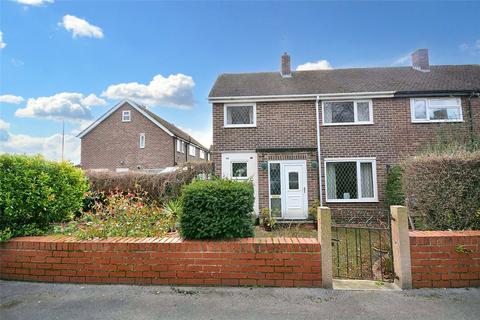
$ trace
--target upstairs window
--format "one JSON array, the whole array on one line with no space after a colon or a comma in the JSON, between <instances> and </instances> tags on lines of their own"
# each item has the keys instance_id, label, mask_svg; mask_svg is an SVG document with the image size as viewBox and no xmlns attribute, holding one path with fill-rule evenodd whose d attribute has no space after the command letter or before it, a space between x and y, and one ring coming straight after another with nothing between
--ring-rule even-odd
<instances>
[{"instance_id":1,"label":"upstairs window","mask_svg":"<svg viewBox=\"0 0 480 320\"><path fill-rule=\"evenodd\" d=\"M145 133L140 133L139 140L139 148L145 148Z\"/></svg>"},{"instance_id":2,"label":"upstairs window","mask_svg":"<svg viewBox=\"0 0 480 320\"><path fill-rule=\"evenodd\" d=\"M199 155L200 159L205 159L205 152L204 151L200 149L199 151Z\"/></svg>"},{"instance_id":3,"label":"upstairs window","mask_svg":"<svg viewBox=\"0 0 480 320\"><path fill-rule=\"evenodd\" d=\"M185 153L185 143L182 141L177 139L176 146L177 152Z\"/></svg>"},{"instance_id":4,"label":"upstairs window","mask_svg":"<svg viewBox=\"0 0 480 320\"><path fill-rule=\"evenodd\" d=\"M192 156L196 156L196 150L195 146L191 145L189 145L189 155Z\"/></svg>"},{"instance_id":5,"label":"upstairs window","mask_svg":"<svg viewBox=\"0 0 480 320\"><path fill-rule=\"evenodd\" d=\"M364 101L326 101L322 103L323 109L323 125L338 125L361 124L373 124L372 103L369 99Z\"/></svg>"},{"instance_id":6,"label":"upstairs window","mask_svg":"<svg viewBox=\"0 0 480 320\"><path fill-rule=\"evenodd\" d=\"M461 101L459 98L415 98L411 100L411 112L412 122L454 122L463 120Z\"/></svg>"},{"instance_id":7,"label":"upstairs window","mask_svg":"<svg viewBox=\"0 0 480 320\"><path fill-rule=\"evenodd\" d=\"M224 127L256 127L256 104L241 104L230 105L226 104L224 107Z\"/></svg>"},{"instance_id":8,"label":"upstairs window","mask_svg":"<svg viewBox=\"0 0 480 320\"><path fill-rule=\"evenodd\" d=\"M131 111L129 110L125 110L123 111L122 112L122 122L130 122L131 120Z\"/></svg>"}]
</instances>

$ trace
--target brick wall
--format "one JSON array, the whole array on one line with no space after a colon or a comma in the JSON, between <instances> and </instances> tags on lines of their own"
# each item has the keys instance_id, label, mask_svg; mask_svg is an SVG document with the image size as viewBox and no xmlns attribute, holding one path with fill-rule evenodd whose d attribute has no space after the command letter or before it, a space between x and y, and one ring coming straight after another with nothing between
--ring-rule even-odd
<instances>
[{"instance_id":1,"label":"brick wall","mask_svg":"<svg viewBox=\"0 0 480 320\"><path fill-rule=\"evenodd\" d=\"M81 164L83 169L105 169L114 170L117 168L128 168L132 170L148 168L162 168L173 166L173 161L174 143L173 138L136 110L127 103L123 105L86 135L82 138L81 145ZM122 111L131 109L131 122L122 122ZM145 148L139 148L139 133L145 133Z\"/></svg>"},{"instance_id":2,"label":"brick wall","mask_svg":"<svg viewBox=\"0 0 480 320\"><path fill-rule=\"evenodd\" d=\"M324 174L323 158L348 157L376 157L379 203L325 203L332 208L351 208L370 209L385 208L385 189L387 166L397 164L408 156L413 155L430 142L434 141L439 134L450 135L463 138L468 132L472 119L474 131L480 135L480 99L476 98L472 99L472 117L470 118L467 98L462 98L463 116L465 121L457 123L411 123L410 98L383 98L373 100L373 125L321 126L320 131L322 154L321 169ZM221 172L221 156L217 153L239 150L252 150L268 148L316 148L315 101L293 101L289 102L260 102L256 103L257 126L253 128L223 128L223 103L213 103L213 152L212 156L217 174ZM308 190L312 194L318 194L318 186L314 186L315 190ZM260 199L260 203L268 202L268 199ZM325 191L324 178L322 184ZM263 193L260 197L266 197Z\"/></svg>"},{"instance_id":3,"label":"brick wall","mask_svg":"<svg viewBox=\"0 0 480 320\"><path fill-rule=\"evenodd\" d=\"M0 279L54 282L148 284L185 285L267 286L296 287L321 287L320 244L314 239L286 238L255 238L227 241L185 241L178 238L114 238L98 241L79 241L72 238L46 237L28 237L14 239L6 243L0 243Z\"/></svg>"},{"instance_id":4,"label":"brick wall","mask_svg":"<svg viewBox=\"0 0 480 320\"><path fill-rule=\"evenodd\" d=\"M480 231L464 231L460 232L444 231L415 231L410 233L410 244L412 271L412 283L414 288L435 287L459 287L480 286ZM463 248L465 252L460 252Z\"/></svg>"}]
</instances>

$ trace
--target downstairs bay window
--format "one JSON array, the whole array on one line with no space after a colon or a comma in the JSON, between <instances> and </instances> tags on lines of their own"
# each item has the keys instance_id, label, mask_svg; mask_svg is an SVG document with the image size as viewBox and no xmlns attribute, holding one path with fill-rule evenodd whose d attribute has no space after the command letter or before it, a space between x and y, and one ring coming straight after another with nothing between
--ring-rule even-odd
<instances>
[{"instance_id":1,"label":"downstairs bay window","mask_svg":"<svg viewBox=\"0 0 480 320\"><path fill-rule=\"evenodd\" d=\"M372 158L360 158L356 159L325 159L325 179L327 202L374 202L378 201L377 196L376 169L376 161Z\"/></svg>"}]
</instances>

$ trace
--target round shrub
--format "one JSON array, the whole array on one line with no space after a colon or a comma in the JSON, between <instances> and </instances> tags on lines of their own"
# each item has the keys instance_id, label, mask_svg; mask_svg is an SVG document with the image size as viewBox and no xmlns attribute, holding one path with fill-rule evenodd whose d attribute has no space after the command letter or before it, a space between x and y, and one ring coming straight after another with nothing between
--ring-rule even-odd
<instances>
[{"instance_id":1,"label":"round shrub","mask_svg":"<svg viewBox=\"0 0 480 320\"><path fill-rule=\"evenodd\" d=\"M0 231L4 232L8 230L12 236L31 235L40 234L48 229L51 223L64 221L69 219L82 207L83 195L88 189L88 184L82 171L65 162L61 163L46 160L39 156L32 157L21 155L14 155L2 154L0 158Z\"/></svg>"},{"instance_id":2,"label":"round shrub","mask_svg":"<svg viewBox=\"0 0 480 320\"><path fill-rule=\"evenodd\" d=\"M252 216L254 200L253 191L253 184L248 182L217 179L210 181L195 181L185 187L181 198L182 212L180 219L180 227L181 235L188 239L219 239L249 237L253 236L253 223Z\"/></svg>"}]
</instances>

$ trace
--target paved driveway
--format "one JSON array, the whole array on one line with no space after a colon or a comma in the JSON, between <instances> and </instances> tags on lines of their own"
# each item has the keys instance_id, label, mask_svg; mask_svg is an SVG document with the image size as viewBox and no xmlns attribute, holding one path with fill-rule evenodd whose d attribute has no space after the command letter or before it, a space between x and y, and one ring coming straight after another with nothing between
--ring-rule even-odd
<instances>
[{"instance_id":1,"label":"paved driveway","mask_svg":"<svg viewBox=\"0 0 480 320\"><path fill-rule=\"evenodd\" d=\"M397 291L337 291L318 289L229 288L167 287L153 286L93 285L44 284L36 283L0 281L0 320L19 319L143 319L248 319L389 319L480 319L480 289L448 289Z\"/></svg>"}]
</instances>

